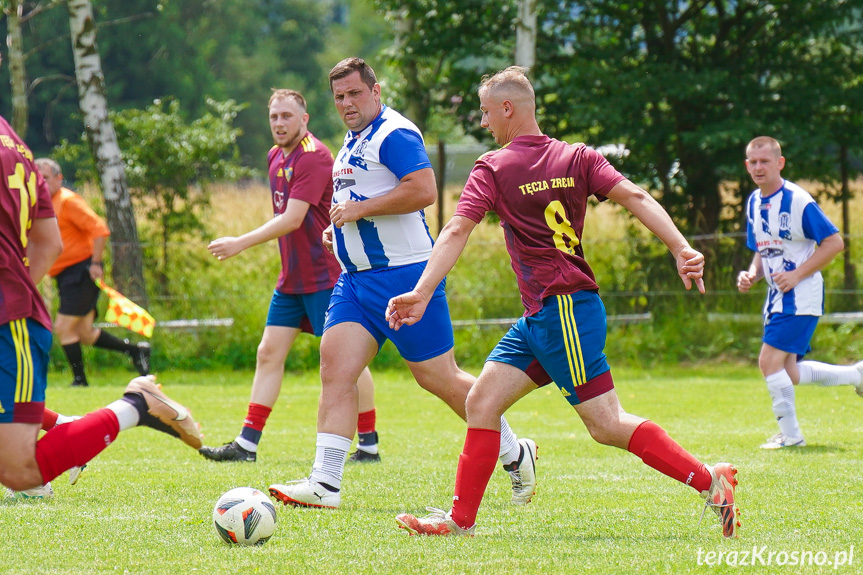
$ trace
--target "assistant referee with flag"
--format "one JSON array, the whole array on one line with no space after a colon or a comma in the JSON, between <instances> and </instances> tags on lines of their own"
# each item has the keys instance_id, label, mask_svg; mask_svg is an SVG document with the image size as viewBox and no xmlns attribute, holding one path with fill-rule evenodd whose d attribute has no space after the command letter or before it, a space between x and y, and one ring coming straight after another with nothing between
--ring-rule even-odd
<instances>
[{"instance_id":1,"label":"assistant referee with flag","mask_svg":"<svg viewBox=\"0 0 863 575\"><path fill-rule=\"evenodd\" d=\"M110 232L104 221L90 208L82 197L63 186L63 175L59 164L51 158L42 158L34 160L49 188L63 243L63 250L48 273L57 283L60 305L54 321L54 331L66 355L74 375L72 386L88 386L84 365L81 343L124 353L131 358L138 372L142 375L149 374L150 346L147 342L132 343L128 340L122 340L94 326L96 306L100 292L94 281L103 277L104 273L102 257Z\"/></svg>"}]
</instances>

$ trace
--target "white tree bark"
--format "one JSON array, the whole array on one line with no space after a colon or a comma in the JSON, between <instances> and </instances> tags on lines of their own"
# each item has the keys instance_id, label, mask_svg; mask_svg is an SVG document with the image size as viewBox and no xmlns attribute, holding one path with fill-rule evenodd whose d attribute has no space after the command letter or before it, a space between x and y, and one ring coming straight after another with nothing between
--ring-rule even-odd
<instances>
[{"instance_id":1,"label":"white tree bark","mask_svg":"<svg viewBox=\"0 0 863 575\"><path fill-rule=\"evenodd\" d=\"M12 111L12 127L22 138L26 138L28 123L29 109L26 92L27 85L21 28L23 9L23 0L8 0L8 2L2 2L3 10L7 17L7 42L9 62Z\"/></svg>"},{"instance_id":2,"label":"white tree bark","mask_svg":"<svg viewBox=\"0 0 863 575\"><path fill-rule=\"evenodd\" d=\"M80 108L83 114L88 142L99 172L110 232L114 281L120 291L146 308L148 303L142 268L142 258L135 217L126 180L124 166L114 127L109 117L104 79L97 45L91 0L68 0L71 36L78 88Z\"/></svg>"},{"instance_id":3,"label":"white tree bark","mask_svg":"<svg viewBox=\"0 0 863 575\"><path fill-rule=\"evenodd\" d=\"M536 57L535 53L536 49L537 21L536 10L537 0L519 0L518 11L518 15L516 25L516 40L515 61L516 65L531 68L535 65Z\"/></svg>"}]
</instances>

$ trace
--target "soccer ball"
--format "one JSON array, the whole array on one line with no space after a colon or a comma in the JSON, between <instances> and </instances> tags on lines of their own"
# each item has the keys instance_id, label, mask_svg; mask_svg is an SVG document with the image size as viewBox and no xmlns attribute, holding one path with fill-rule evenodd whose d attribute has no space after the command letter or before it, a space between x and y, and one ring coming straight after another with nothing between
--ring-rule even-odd
<instances>
[{"instance_id":1,"label":"soccer ball","mask_svg":"<svg viewBox=\"0 0 863 575\"><path fill-rule=\"evenodd\" d=\"M215 529L222 540L228 544L251 545L262 545L271 537L275 530L276 518L276 508L265 494L258 490L250 487L237 487L226 492L219 498L213 511L213 520Z\"/></svg>"}]
</instances>

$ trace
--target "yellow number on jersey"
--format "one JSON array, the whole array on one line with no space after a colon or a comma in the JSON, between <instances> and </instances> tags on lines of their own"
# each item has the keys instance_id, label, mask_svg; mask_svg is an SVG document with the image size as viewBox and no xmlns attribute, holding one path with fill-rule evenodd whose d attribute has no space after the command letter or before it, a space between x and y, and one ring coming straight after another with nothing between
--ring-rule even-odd
<instances>
[{"instance_id":1,"label":"yellow number on jersey","mask_svg":"<svg viewBox=\"0 0 863 575\"><path fill-rule=\"evenodd\" d=\"M33 171L25 182L25 168L22 163L18 163L15 168L15 172L8 177L8 187L13 190L18 188L21 202L20 211L21 242L23 247L26 248L28 243L28 238L27 233L32 223L30 215L32 208L35 207L37 198L36 181L36 175Z\"/></svg>"},{"instance_id":2,"label":"yellow number on jersey","mask_svg":"<svg viewBox=\"0 0 863 575\"><path fill-rule=\"evenodd\" d=\"M579 245L579 241L570 221L567 217L563 205L560 201L556 200L549 203L545 210L545 215L546 223L553 232L553 236L556 248L571 255L575 255L575 247Z\"/></svg>"}]
</instances>

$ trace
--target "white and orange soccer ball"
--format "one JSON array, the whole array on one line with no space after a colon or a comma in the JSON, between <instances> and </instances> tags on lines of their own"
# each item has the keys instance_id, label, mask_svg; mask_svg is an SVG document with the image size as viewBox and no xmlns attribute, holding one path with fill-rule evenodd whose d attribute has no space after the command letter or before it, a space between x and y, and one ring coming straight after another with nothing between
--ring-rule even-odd
<instances>
[{"instance_id":1,"label":"white and orange soccer ball","mask_svg":"<svg viewBox=\"0 0 863 575\"><path fill-rule=\"evenodd\" d=\"M213 511L213 518L214 526L219 536L225 543L243 545L262 545L273 535L276 523L276 510L274 505L264 493L251 487L237 487L226 492L219 498Z\"/></svg>"}]
</instances>

